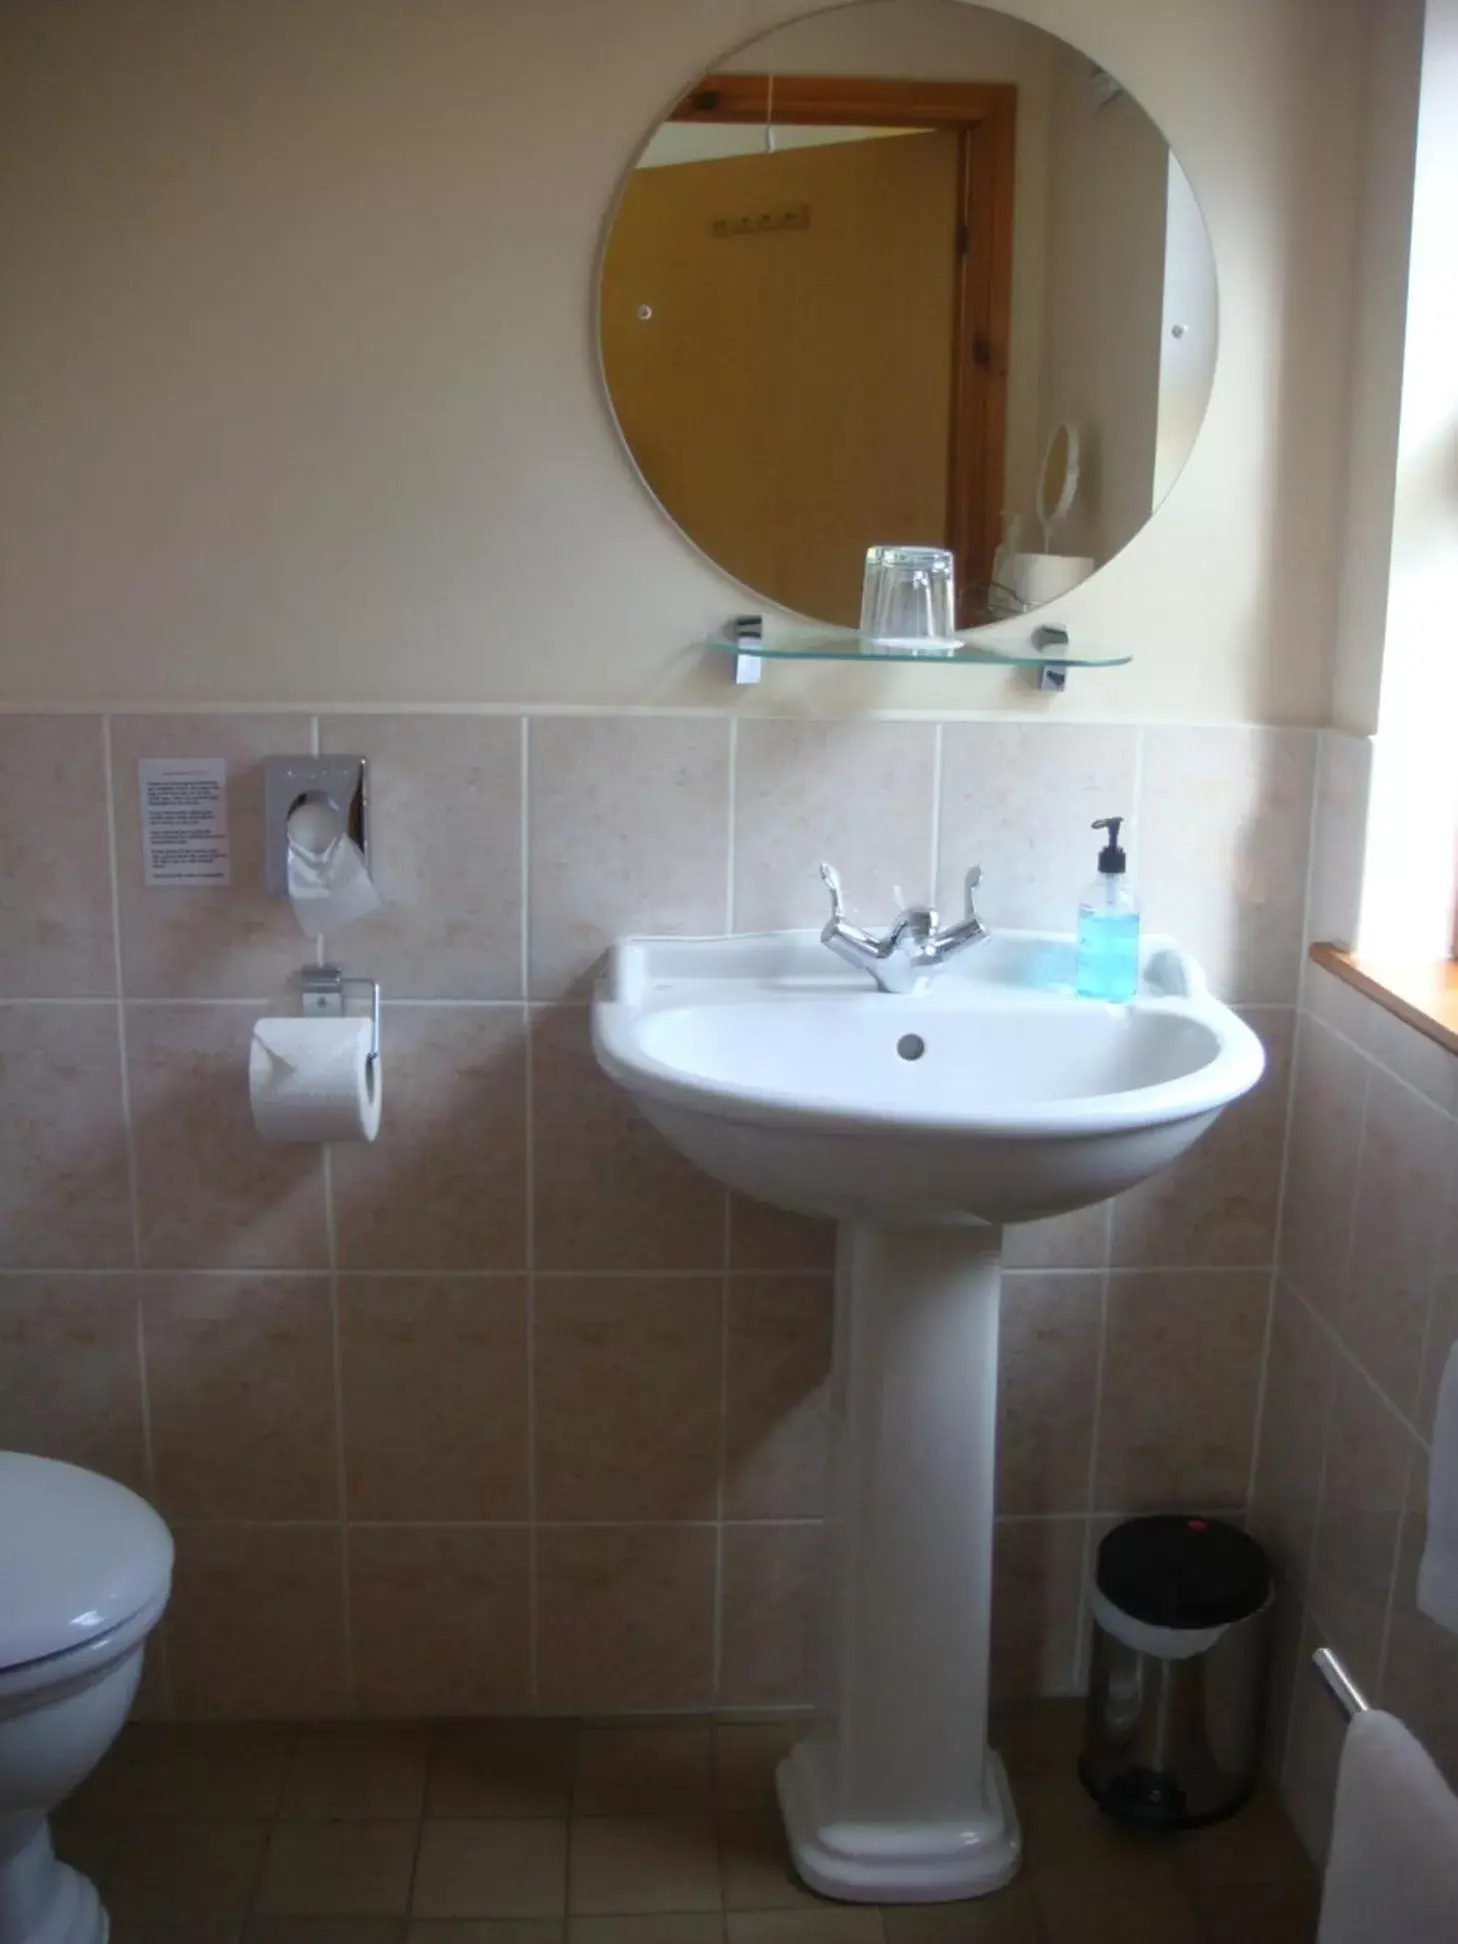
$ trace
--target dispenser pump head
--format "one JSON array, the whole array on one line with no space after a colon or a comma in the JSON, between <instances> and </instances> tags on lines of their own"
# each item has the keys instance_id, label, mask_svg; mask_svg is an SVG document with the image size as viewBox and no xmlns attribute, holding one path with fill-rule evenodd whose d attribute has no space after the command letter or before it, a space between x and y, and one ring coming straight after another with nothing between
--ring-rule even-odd
<instances>
[{"instance_id":1,"label":"dispenser pump head","mask_svg":"<svg viewBox=\"0 0 1458 1944\"><path fill-rule=\"evenodd\" d=\"M1110 817L1094 821L1092 829L1108 831L1108 841L1099 853L1097 869L1101 875L1121 875L1127 871L1126 853L1119 843L1121 827L1125 819L1121 817Z\"/></svg>"}]
</instances>

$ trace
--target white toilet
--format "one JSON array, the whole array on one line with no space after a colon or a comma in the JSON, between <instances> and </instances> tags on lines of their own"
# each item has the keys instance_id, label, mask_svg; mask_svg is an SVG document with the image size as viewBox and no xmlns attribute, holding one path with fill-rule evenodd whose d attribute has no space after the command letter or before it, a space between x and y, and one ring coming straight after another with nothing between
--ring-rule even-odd
<instances>
[{"instance_id":1,"label":"white toilet","mask_svg":"<svg viewBox=\"0 0 1458 1944\"><path fill-rule=\"evenodd\" d=\"M86 1777L110 1746L126 1717L140 1677L145 1641L167 1606L174 1547L164 1522L140 1497L115 1482L74 1466L23 1454L0 1452L0 1944L104 1944L109 1921L92 1884L54 1856L46 1817Z\"/></svg>"}]
</instances>

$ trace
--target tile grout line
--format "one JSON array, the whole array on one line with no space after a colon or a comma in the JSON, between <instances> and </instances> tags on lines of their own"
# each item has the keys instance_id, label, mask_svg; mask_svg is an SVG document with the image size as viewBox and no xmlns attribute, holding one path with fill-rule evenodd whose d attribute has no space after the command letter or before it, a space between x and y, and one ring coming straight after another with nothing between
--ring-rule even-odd
<instances>
[{"instance_id":1,"label":"tile grout line","mask_svg":"<svg viewBox=\"0 0 1458 1944\"><path fill-rule=\"evenodd\" d=\"M1378 1644L1376 1690L1379 1703L1384 1693L1398 1576L1409 1515L1415 1457L1413 1442L1408 1442L1402 1492L1402 1504L1393 1541L1392 1559L1385 1592L1382 1626Z\"/></svg>"},{"instance_id":2,"label":"tile grout line","mask_svg":"<svg viewBox=\"0 0 1458 1944\"><path fill-rule=\"evenodd\" d=\"M944 723L940 719L934 724L931 794L930 877L926 903L933 908L937 905L940 868L942 805L944 770Z\"/></svg>"},{"instance_id":3,"label":"tile grout line","mask_svg":"<svg viewBox=\"0 0 1458 1944\"><path fill-rule=\"evenodd\" d=\"M133 1274L140 1278L142 1267L142 1240L139 1175L131 1095L121 929L114 760L110 715L103 715L100 721L106 815L118 1057L119 1098L127 1176ZM133 1321L144 1463L149 1496L155 1505L159 1497L144 1308L140 1279L135 1292ZM163 1628L162 1652L153 1661L160 1669L161 1699L167 1716L174 1712L171 1670Z\"/></svg>"},{"instance_id":4,"label":"tile grout line","mask_svg":"<svg viewBox=\"0 0 1458 1944\"><path fill-rule=\"evenodd\" d=\"M722 1683L724 1597L725 1523L728 1396L728 1356L730 1316L733 1202L732 1193L724 1190L723 1241L723 1265L720 1281L719 1314L719 1373L717 1407L717 1447L716 1462L714 1592L711 1655L712 1694L717 1705Z\"/></svg>"},{"instance_id":5,"label":"tile grout line","mask_svg":"<svg viewBox=\"0 0 1458 1944\"><path fill-rule=\"evenodd\" d=\"M1111 1292L1113 1203L1108 1200L1103 1209L1104 1245L1104 1264L1100 1279L1100 1322L1095 1370L1079 1591L1072 1671L1076 1687L1082 1688L1086 1674L1084 1664L1089 1613L1089 1589L1094 1567L1093 1552L1093 1535L1097 1494L1098 1467L1102 1428L1103 1401Z\"/></svg>"},{"instance_id":6,"label":"tile grout line","mask_svg":"<svg viewBox=\"0 0 1458 1944\"><path fill-rule=\"evenodd\" d=\"M737 818L739 739L739 717L731 714L729 721L729 732L726 815L727 819L725 911L725 934L732 934L735 927L735 883L737 867L737 841L736 832Z\"/></svg>"},{"instance_id":7,"label":"tile grout line","mask_svg":"<svg viewBox=\"0 0 1458 1944\"><path fill-rule=\"evenodd\" d=\"M335 1416L335 1460L340 1552L342 1637L345 1689L352 1712L357 1708L352 1615L344 1391L342 1361L342 1304L337 1223L334 1192L332 1143L321 1144L321 1178L326 1236L326 1256L330 1301L332 1366ZM310 717L310 755L316 758L321 754L321 722L316 713ZM315 965L326 964L325 939L321 933L314 941Z\"/></svg>"},{"instance_id":8,"label":"tile grout line","mask_svg":"<svg viewBox=\"0 0 1458 1944\"><path fill-rule=\"evenodd\" d=\"M520 721L519 755L520 771L520 969L522 1000L524 1095L524 1205L526 1395L525 1399L528 1693L534 1707L540 1701L537 1386L536 1353L536 1293L534 1055L530 993L531 883L530 786L531 762L530 716L523 712Z\"/></svg>"},{"instance_id":9,"label":"tile grout line","mask_svg":"<svg viewBox=\"0 0 1458 1944\"><path fill-rule=\"evenodd\" d=\"M1298 1049L1303 1011L1300 1000L1306 941L1309 936L1315 869L1323 754L1321 732L1317 733L1308 817L1307 862L1296 984L1297 1003L1291 1046L1280 1156L1280 1167L1273 1233L1268 1299L1257 1384L1254 1425L1246 1491L1247 1509L1253 1505L1261 1454L1282 1245L1284 1237L1294 1115Z\"/></svg>"}]
</instances>

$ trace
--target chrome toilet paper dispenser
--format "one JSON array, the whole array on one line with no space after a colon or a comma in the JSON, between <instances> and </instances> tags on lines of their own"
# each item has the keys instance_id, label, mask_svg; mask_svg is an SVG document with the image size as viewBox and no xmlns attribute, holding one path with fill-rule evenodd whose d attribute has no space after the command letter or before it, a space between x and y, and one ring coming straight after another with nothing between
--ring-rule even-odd
<instances>
[{"instance_id":1,"label":"chrome toilet paper dispenser","mask_svg":"<svg viewBox=\"0 0 1458 1944\"><path fill-rule=\"evenodd\" d=\"M368 803L368 765L363 756L278 756L265 759L263 766L264 790L264 890L269 897L289 897L289 819L296 810L307 804L335 813L343 833L360 851L367 872L371 863Z\"/></svg>"}]
</instances>

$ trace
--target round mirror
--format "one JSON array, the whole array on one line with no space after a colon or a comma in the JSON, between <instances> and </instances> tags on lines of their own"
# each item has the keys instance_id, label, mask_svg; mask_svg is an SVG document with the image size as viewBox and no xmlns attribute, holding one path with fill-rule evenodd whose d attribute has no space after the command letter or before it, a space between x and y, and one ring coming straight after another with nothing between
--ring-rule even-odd
<instances>
[{"instance_id":1,"label":"round mirror","mask_svg":"<svg viewBox=\"0 0 1458 1944\"><path fill-rule=\"evenodd\" d=\"M725 56L676 106L642 149L615 208L603 260L599 317L602 366L617 425L646 486L687 537L726 572L767 601L835 627L858 625L865 557L874 546L943 547L954 557L961 630L1035 607L1098 570L1139 532L1184 465L1206 410L1216 357L1216 279L1209 239L1189 184L1155 124L1113 79L1067 43L1012 16L957 0L866 0L802 18Z\"/></svg>"}]
</instances>

